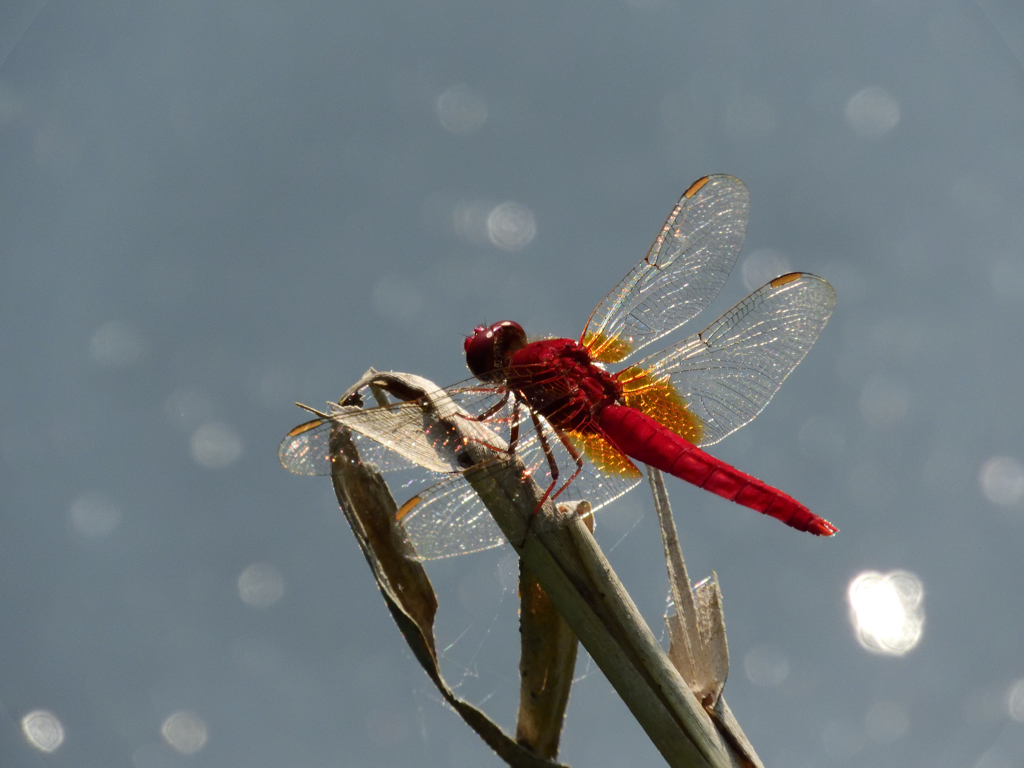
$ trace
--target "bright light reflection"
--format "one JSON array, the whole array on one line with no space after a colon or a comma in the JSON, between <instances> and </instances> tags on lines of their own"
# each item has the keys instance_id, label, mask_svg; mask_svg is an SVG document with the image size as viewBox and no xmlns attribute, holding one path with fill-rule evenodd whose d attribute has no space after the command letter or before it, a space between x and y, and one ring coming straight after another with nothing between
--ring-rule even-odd
<instances>
[{"instance_id":1,"label":"bright light reflection","mask_svg":"<svg viewBox=\"0 0 1024 768\"><path fill-rule=\"evenodd\" d=\"M113 321L105 324L96 330L90 342L89 351L91 358L98 364L124 368L136 363L146 351L146 342L138 330L131 324L121 321Z\"/></svg>"},{"instance_id":2,"label":"bright light reflection","mask_svg":"<svg viewBox=\"0 0 1024 768\"><path fill-rule=\"evenodd\" d=\"M872 86L855 93L848 101L844 111L847 124L855 134L864 139L877 139L890 132L900 122L900 107L898 101L882 87Z\"/></svg>"},{"instance_id":3,"label":"bright light reflection","mask_svg":"<svg viewBox=\"0 0 1024 768\"><path fill-rule=\"evenodd\" d=\"M1007 695L1007 705L1009 716L1015 721L1024 723L1024 677L1014 683L1010 688Z\"/></svg>"},{"instance_id":4,"label":"bright light reflection","mask_svg":"<svg viewBox=\"0 0 1024 768\"><path fill-rule=\"evenodd\" d=\"M467 135L474 132L483 126L488 116L486 101L478 94L466 85L457 85L447 88L438 98L436 104L437 115L440 123L449 132L461 135Z\"/></svg>"},{"instance_id":5,"label":"bright light reflection","mask_svg":"<svg viewBox=\"0 0 1024 768\"><path fill-rule=\"evenodd\" d=\"M855 629L859 643L867 650L877 653L891 655L903 655L915 647L921 639L924 620L923 597L923 587L917 576L905 571L896 571L886 574L866 570L851 581L847 593L850 606L850 617Z\"/></svg>"},{"instance_id":6,"label":"bright light reflection","mask_svg":"<svg viewBox=\"0 0 1024 768\"><path fill-rule=\"evenodd\" d=\"M979 472L979 480L983 494L991 503L1007 506L1014 505L1024 497L1024 466L1014 458L1007 456L994 456L985 461Z\"/></svg>"},{"instance_id":7,"label":"bright light reflection","mask_svg":"<svg viewBox=\"0 0 1024 768\"><path fill-rule=\"evenodd\" d=\"M520 250L528 245L536 236L536 223L532 211L525 205L514 202L505 202L493 208L489 213L486 220L488 236L491 242L500 248L510 251Z\"/></svg>"},{"instance_id":8,"label":"bright light reflection","mask_svg":"<svg viewBox=\"0 0 1024 768\"><path fill-rule=\"evenodd\" d=\"M100 539L110 534L121 521L121 513L117 506L103 495L98 493L88 492L77 498L71 506L69 515L72 525L77 532L90 539Z\"/></svg>"},{"instance_id":9,"label":"bright light reflection","mask_svg":"<svg viewBox=\"0 0 1024 768\"><path fill-rule=\"evenodd\" d=\"M284 592L284 580L278 569L268 563L254 563L246 568L240 575L238 579L238 589L241 599L247 604L257 608L266 608L277 602L282 596Z\"/></svg>"},{"instance_id":10,"label":"bright light reflection","mask_svg":"<svg viewBox=\"0 0 1024 768\"><path fill-rule=\"evenodd\" d=\"M181 710L174 713L165 720L161 728L161 733L168 744L174 749L182 754L191 755L196 753L203 748L207 740L207 725L193 712Z\"/></svg>"},{"instance_id":11,"label":"bright light reflection","mask_svg":"<svg viewBox=\"0 0 1024 768\"><path fill-rule=\"evenodd\" d=\"M35 710L25 715L21 721L22 730L28 742L37 749L46 753L52 753L60 747L65 737L63 726L59 720L52 712L45 710Z\"/></svg>"},{"instance_id":12,"label":"bright light reflection","mask_svg":"<svg viewBox=\"0 0 1024 768\"><path fill-rule=\"evenodd\" d=\"M192 435L191 444L193 458L200 465L210 469L220 469L229 466L239 458L242 452L242 443L240 437L230 426L215 422L210 422L199 427Z\"/></svg>"},{"instance_id":13,"label":"bright light reflection","mask_svg":"<svg viewBox=\"0 0 1024 768\"><path fill-rule=\"evenodd\" d=\"M765 687L772 687L780 685L789 675L789 666L788 659L778 651L769 647L762 646L750 650L744 658L744 670L748 679L754 684Z\"/></svg>"}]
</instances>

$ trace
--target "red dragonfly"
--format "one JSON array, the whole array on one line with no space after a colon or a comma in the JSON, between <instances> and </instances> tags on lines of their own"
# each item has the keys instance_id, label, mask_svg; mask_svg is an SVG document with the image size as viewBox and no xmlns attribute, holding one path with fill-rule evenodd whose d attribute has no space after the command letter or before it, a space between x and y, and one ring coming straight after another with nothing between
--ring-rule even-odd
<instances>
[{"instance_id":1,"label":"red dragonfly","mask_svg":"<svg viewBox=\"0 0 1024 768\"><path fill-rule=\"evenodd\" d=\"M635 459L801 530L827 537L839 530L788 495L702 451L755 418L817 339L835 307L835 292L824 279L805 273L784 274L758 289L701 332L612 374L604 366L621 362L693 317L718 296L740 252L750 211L746 185L731 176L717 175L699 179L682 195L647 254L593 311L578 341L563 338L529 341L521 326L509 320L476 328L464 343L468 366L477 381L445 389L444 393L466 416L508 432L503 449L517 453L548 496L560 499L585 498L597 509L640 482ZM293 429L282 442L278 453L284 467L299 474L330 474L330 432L342 423L361 437L360 454L386 471L423 467L448 477L412 475L424 488L401 508L402 522L421 559L433 559L497 546L505 540L482 503L462 477L458 448L439 438L424 451L421 440L402 440L389 431L394 408L421 406L413 402L364 409L332 403L332 411Z\"/></svg>"}]
</instances>

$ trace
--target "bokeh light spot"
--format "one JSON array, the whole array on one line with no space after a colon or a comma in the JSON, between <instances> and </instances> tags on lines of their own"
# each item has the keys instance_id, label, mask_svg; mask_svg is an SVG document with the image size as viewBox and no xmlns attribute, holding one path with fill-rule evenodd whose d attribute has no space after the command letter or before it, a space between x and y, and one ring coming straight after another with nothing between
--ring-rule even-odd
<instances>
[{"instance_id":1,"label":"bokeh light spot","mask_svg":"<svg viewBox=\"0 0 1024 768\"><path fill-rule=\"evenodd\" d=\"M443 128L452 133L460 135L468 135L480 129L486 122L488 115L486 101L467 85L462 84L449 87L439 96L436 102L436 110L438 119Z\"/></svg>"},{"instance_id":2,"label":"bokeh light spot","mask_svg":"<svg viewBox=\"0 0 1024 768\"><path fill-rule=\"evenodd\" d=\"M893 130L900 121L900 107L898 101L882 87L872 86L855 93L846 103L844 113L847 125L859 137L865 139L878 139Z\"/></svg>"},{"instance_id":3,"label":"bokeh light spot","mask_svg":"<svg viewBox=\"0 0 1024 768\"><path fill-rule=\"evenodd\" d=\"M88 492L78 497L72 504L69 513L71 524L77 532L88 538L95 539L103 538L111 533L121 521L121 512L108 498L101 494L93 492Z\"/></svg>"},{"instance_id":4,"label":"bokeh light spot","mask_svg":"<svg viewBox=\"0 0 1024 768\"><path fill-rule=\"evenodd\" d=\"M851 581L847 593L850 610L850 618L861 646L874 653L890 655L902 655L913 649L919 642L923 633L924 615L922 582L914 574L904 571L896 571L886 574L866 570Z\"/></svg>"},{"instance_id":5,"label":"bokeh light spot","mask_svg":"<svg viewBox=\"0 0 1024 768\"><path fill-rule=\"evenodd\" d=\"M1020 461L1008 456L993 456L983 463L979 472L979 481L983 494L992 503L1005 506L1011 506L1019 502L1024 496L1024 466Z\"/></svg>"},{"instance_id":6,"label":"bokeh light spot","mask_svg":"<svg viewBox=\"0 0 1024 768\"><path fill-rule=\"evenodd\" d=\"M764 285L775 278L791 271L787 257L780 252L767 248L762 248L754 251L742 262L741 271L744 284L747 289L752 291Z\"/></svg>"},{"instance_id":7,"label":"bokeh light spot","mask_svg":"<svg viewBox=\"0 0 1024 768\"><path fill-rule=\"evenodd\" d=\"M161 733L167 743L174 749L182 754L189 755L195 754L203 748L206 743L208 736L207 726L199 716L189 711L182 710L174 713L165 720L161 727Z\"/></svg>"},{"instance_id":8,"label":"bokeh light spot","mask_svg":"<svg viewBox=\"0 0 1024 768\"><path fill-rule=\"evenodd\" d=\"M744 670L748 679L754 684L764 687L774 687L779 685L788 677L790 669L788 659L782 654L773 648L762 646L750 650L744 658Z\"/></svg>"},{"instance_id":9,"label":"bokeh light spot","mask_svg":"<svg viewBox=\"0 0 1024 768\"><path fill-rule=\"evenodd\" d=\"M251 565L244 569L238 578L238 587L239 595L243 602L257 608L266 608L277 602L283 595L285 586L283 577L276 567L268 563L259 562Z\"/></svg>"},{"instance_id":10,"label":"bokeh light spot","mask_svg":"<svg viewBox=\"0 0 1024 768\"><path fill-rule=\"evenodd\" d=\"M211 422L201 426L193 433L191 441L191 449L194 460L200 465L210 469L221 469L231 465L239 459L243 448L241 439L232 428L224 424L216 422Z\"/></svg>"},{"instance_id":11,"label":"bokeh light spot","mask_svg":"<svg viewBox=\"0 0 1024 768\"><path fill-rule=\"evenodd\" d=\"M101 326L94 332L89 345L89 353L92 360L98 364L114 367L127 368L139 361L146 351L146 343L140 332L131 324L121 321L112 321Z\"/></svg>"},{"instance_id":12,"label":"bokeh light spot","mask_svg":"<svg viewBox=\"0 0 1024 768\"><path fill-rule=\"evenodd\" d=\"M514 202L505 202L493 208L489 213L486 220L488 237L493 244L505 250L512 251L517 251L526 247L536 237L536 223L532 211L525 205Z\"/></svg>"},{"instance_id":13,"label":"bokeh light spot","mask_svg":"<svg viewBox=\"0 0 1024 768\"><path fill-rule=\"evenodd\" d=\"M58 718L51 712L47 710L35 710L26 714L21 721L22 730L29 744L40 751L46 753L51 753L57 750L63 742L65 737L63 726Z\"/></svg>"},{"instance_id":14,"label":"bokeh light spot","mask_svg":"<svg viewBox=\"0 0 1024 768\"><path fill-rule=\"evenodd\" d=\"M892 701L883 700L876 703L867 711L865 718L865 731L870 740L878 744L886 744L894 742L904 734L909 726L909 717L905 707Z\"/></svg>"},{"instance_id":15,"label":"bokeh light spot","mask_svg":"<svg viewBox=\"0 0 1024 768\"><path fill-rule=\"evenodd\" d=\"M1024 677L1011 685L1007 694L1007 708L1009 716L1013 721L1024 723Z\"/></svg>"}]
</instances>

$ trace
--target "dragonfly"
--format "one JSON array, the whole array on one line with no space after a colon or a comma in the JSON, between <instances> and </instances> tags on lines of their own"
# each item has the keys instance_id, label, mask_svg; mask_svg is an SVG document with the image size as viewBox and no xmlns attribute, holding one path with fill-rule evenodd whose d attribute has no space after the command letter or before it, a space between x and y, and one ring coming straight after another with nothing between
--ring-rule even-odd
<instances>
[{"instance_id":1,"label":"dragonfly","mask_svg":"<svg viewBox=\"0 0 1024 768\"><path fill-rule=\"evenodd\" d=\"M627 363L634 354L691 320L719 295L742 249L749 212L749 192L740 179L715 174L692 183L675 205L646 255L593 310L578 339L546 338L530 341L521 325L510 320L477 327L463 342L467 365L475 379L444 389L441 394L466 419L494 429L501 450L516 454L545 491L542 499L586 499L596 511L639 483L641 462L800 530L827 538L839 529L788 495L704 451L756 418L815 342L835 308L835 290L819 276L797 272L781 275L752 293L704 330L613 372L608 367ZM416 399L362 409L360 396L345 403L333 403L328 414L304 406L318 417L291 430L278 448L282 466L300 475L331 474L331 436L342 424L359 438L360 455L385 471L414 476L402 485L414 492L398 513L420 559L434 559L499 546L505 539L465 477L464 455L449 435L400 435L393 430L395 409L423 409Z\"/></svg>"}]
</instances>

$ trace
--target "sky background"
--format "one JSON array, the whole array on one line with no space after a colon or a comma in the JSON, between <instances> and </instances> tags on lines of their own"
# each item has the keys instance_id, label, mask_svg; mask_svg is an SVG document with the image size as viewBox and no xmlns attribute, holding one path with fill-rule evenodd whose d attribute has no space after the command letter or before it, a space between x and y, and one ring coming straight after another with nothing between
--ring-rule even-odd
<instances>
[{"instance_id":1,"label":"sky background","mask_svg":"<svg viewBox=\"0 0 1024 768\"><path fill-rule=\"evenodd\" d=\"M444 385L467 377L461 342L475 325L514 318L533 335L577 336L593 307L644 254L681 191L708 172L741 177L752 195L746 246L721 298L685 331L697 331L765 280L793 269L819 274L835 285L839 305L818 343L763 414L712 452L804 502L842 529L833 540L818 540L674 480L669 486L691 577L719 574L733 668L724 695L767 766L1024 767L1024 217L1024 9L1011 0L807 2L372 2L212 0L153 3L8 0L0 6L0 760L4 766L499 766L499 761L441 702L393 624L324 478L293 477L277 464L278 440L304 416L292 403L334 399L371 366L420 374ZM430 564L441 602L438 632L449 682L511 730L518 696L515 564L507 548ZM580 659L560 756L575 766L657 765L661 759L599 672ZM597 536L655 633L660 635L667 585L650 497L641 487L601 513ZM850 618L850 582L870 570L922 593L920 641L902 656L866 650Z\"/></svg>"}]
</instances>

